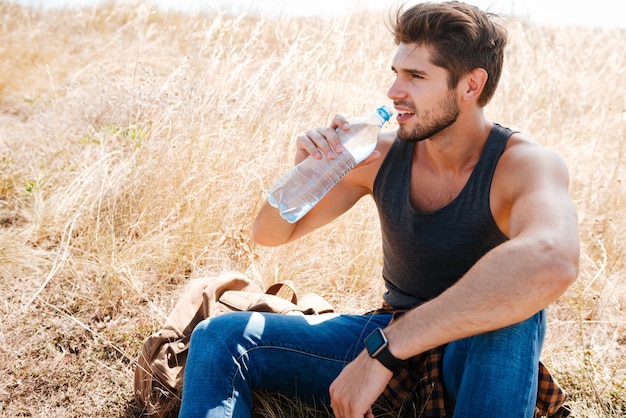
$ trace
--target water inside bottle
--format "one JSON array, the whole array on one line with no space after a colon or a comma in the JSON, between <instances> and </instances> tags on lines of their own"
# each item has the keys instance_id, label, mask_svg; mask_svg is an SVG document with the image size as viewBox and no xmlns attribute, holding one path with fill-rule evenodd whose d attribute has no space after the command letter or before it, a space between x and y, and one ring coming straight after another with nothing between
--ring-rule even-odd
<instances>
[{"instance_id":1,"label":"water inside bottle","mask_svg":"<svg viewBox=\"0 0 626 418\"><path fill-rule=\"evenodd\" d=\"M340 138L344 146L349 152L355 160L358 163L366 159L374 150L376 146L376 140L372 141L372 138L376 138L380 128L374 125L364 124L358 124L354 125L351 125L350 131L346 132L340 133Z\"/></svg>"},{"instance_id":2,"label":"water inside bottle","mask_svg":"<svg viewBox=\"0 0 626 418\"><path fill-rule=\"evenodd\" d=\"M327 159L319 160L309 157L289 173L292 177L283 176L273 187L268 194L268 202L279 210L282 217L290 223L294 223L308 213L331 188L349 171L357 164L354 158L347 150L335 158L329 166ZM321 178L318 173L325 173ZM298 184L297 188L293 188L294 184Z\"/></svg>"}]
</instances>

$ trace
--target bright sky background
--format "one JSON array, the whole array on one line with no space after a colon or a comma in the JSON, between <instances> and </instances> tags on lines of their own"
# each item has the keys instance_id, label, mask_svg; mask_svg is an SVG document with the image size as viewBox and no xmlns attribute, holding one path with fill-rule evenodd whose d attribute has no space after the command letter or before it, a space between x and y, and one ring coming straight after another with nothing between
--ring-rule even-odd
<instances>
[{"instance_id":1,"label":"bright sky background","mask_svg":"<svg viewBox=\"0 0 626 418\"><path fill-rule=\"evenodd\" d=\"M623 11L622 0L465 0L469 3L497 12L524 18L534 23L552 25L564 25L571 24L598 27L617 28L626 28L626 16ZM146 0L166 10L173 10L194 12L222 7L237 12L245 11L266 13L270 15L286 14L321 15L346 12L361 7L377 10L382 10L398 4L398 0ZM104 0L4 0L10 2L46 8L94 5ZM118 0L121 4L124 0Z\"/></svg>"}]
</instances>

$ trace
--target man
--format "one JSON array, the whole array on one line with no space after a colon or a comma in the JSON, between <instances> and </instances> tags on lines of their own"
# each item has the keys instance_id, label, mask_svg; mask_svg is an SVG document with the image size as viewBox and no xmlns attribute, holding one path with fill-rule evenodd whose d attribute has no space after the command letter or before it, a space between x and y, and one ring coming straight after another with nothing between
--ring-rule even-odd
<instances>
[{"instance_id":1,"label":"man","mask_svg":"<svg viewBox=\"0 0 626 418\"><path fill-rule=\"evenodd\" d=\"M559 297L577 277L579 252L576 211L568 195L568 171L561 157L526 138L485 119L483 109L495 92L502 66L507 32L488 14L460 2L436 4L424 3L399 11L392 26L398 48L391 65L397 77L387 92L397 112L398 131L380 135L376 150L368 159L346 175L307 215L293 225L283 220L276 209L265 202L253 226L253 238L260 244L273 246L292 241L344 214L364 195L372 195L380 213L384 255L385 305L406 313L393 317L389 311L370 315L287 316L253 313L227 314L204 322L194 331L186 369L181 416L242 417L251 415L251 390L260 389L298 397L312 402L327 402L339 418L373 417L372 407L394 375L409 367L406 360L438 349L447 413L456 417L533 417L536 408L539 358L545 331L545 307ZM336 115L330 127L313 130L297 138L296 164L311 154L315 158L343 152L335 128L350 130L346 118Z\"/></svg>"}]
</instances>

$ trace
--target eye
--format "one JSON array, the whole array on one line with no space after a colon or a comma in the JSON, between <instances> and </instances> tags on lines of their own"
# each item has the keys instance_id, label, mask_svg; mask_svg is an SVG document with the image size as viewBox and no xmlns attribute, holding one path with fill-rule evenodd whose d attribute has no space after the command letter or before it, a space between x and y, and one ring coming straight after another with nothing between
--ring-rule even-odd
<instances>
[{"instance_id":1,"label":"eye","mask_svg":"<svg viewBox=\"0 0 626 418\"><path fill-rule=\"evenodd\" d=\"M413 72L409 75L411 75L411 78L416 79L424 79L423 74L421 73L415 72Z\"/></svg>"}]
</instances>

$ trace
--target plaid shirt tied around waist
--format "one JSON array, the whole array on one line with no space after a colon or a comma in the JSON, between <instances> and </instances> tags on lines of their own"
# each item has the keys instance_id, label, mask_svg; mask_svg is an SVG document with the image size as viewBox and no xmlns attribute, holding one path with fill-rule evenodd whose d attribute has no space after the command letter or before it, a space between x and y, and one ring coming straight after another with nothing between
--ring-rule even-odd
<instances>
[{"instance_id":1,"label":"plaid shirt tied around waist","mask_svg":"<svg viewBox=\"0 0 626 418\"><path fill-rule=\"evenodd\" d=\"M452 416L446 414L442 373L443 356L446 344L410 358L407 367L395 373L376 403L378 407L384 410L392 409L397 417L426 417L430 418ZM538 391L534 418L567 418L572 411L565 405L566 395L558 383L554 380L546 366L539 362L538 367ZM385 305L374 313L393 313L395 319L403 314L406 310L400 311Z\"/></svg>"}]
</instances>

